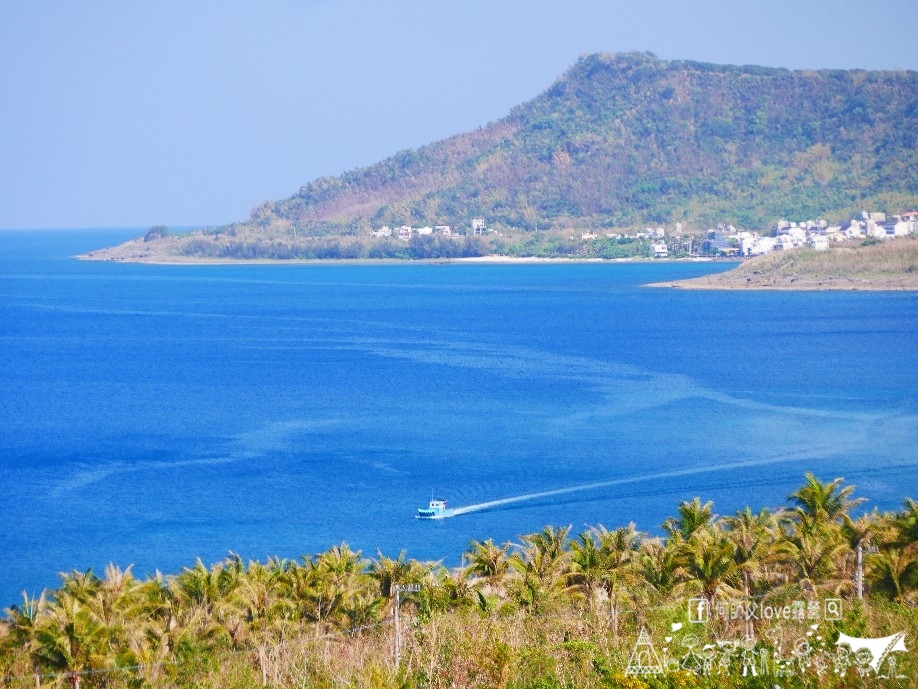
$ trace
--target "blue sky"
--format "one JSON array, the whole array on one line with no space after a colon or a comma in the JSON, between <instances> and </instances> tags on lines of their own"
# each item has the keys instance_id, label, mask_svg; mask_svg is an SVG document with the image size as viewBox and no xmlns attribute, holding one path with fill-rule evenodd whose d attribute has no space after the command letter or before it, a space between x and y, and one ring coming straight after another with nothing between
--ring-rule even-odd
<instances>
[{"instance_id":1,"label":"blue sky","mask_svg":"<svg viewBox=\"0 0 918 689\"><path fill-rule=\"evenodd\" d=\"M128 2L121 0L2 0L0 14L0 228L218 225L245 218L262 201L286 197L310 180L367 165L395 153L487 124L543 91L583 53L648 50L663 58L793 68L918 69L918 47L912 35L918 23L918 2L911 0L772 0L768 2L640 0L495 1L211 0Z\"/></svg>"}]
</instances>

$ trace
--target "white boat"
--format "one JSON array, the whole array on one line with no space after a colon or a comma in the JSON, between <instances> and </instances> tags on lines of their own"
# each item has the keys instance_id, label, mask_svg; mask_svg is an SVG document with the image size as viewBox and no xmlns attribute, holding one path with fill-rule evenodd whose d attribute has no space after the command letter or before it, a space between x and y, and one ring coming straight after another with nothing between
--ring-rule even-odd
<instances>
[{"instance_id":1,"label":"white boat","mask_svg":"<svg viewBox=\"0 0 918 689\"><path fill-rule=\"evenodd\" d=\"M417 513L417 518L426 519L436 519L443 518L447 515L446 500L442 499L431 499L427 508L418 508Z\"/></svg>"}]
</instances>

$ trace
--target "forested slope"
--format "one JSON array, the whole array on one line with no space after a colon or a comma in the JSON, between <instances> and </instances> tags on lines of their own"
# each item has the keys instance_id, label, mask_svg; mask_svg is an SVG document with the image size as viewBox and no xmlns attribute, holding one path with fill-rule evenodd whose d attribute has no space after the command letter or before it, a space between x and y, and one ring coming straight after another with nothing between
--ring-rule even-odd
<instances>
[{"instance_id":1,"label":"forested slope","mask_svg":"<svg viewBox=\"0 0 918 689\"><path fill-rule=\"evenodd\" d=\"M371 255L370 230L381 227L445 225L467 232L473 218L483 218L489 227L508 234L541 230L602 230L681 222L687 227L705 228L721 222L757 229L779 218L845 220L864 208L896 212L918 204L917 151L918 74L914 72L805 71L661 60L648 53L583 56L544 93L517 107L499 122L413 150L402 151L370 167L311 181L290 197L258 206L247 221L169 241L169 252L195 256L308 257L318 238L339 240L336 252L350 258ZM467 246L453 253L471 256L489 247Z\"/></svg>"}]
</instances>

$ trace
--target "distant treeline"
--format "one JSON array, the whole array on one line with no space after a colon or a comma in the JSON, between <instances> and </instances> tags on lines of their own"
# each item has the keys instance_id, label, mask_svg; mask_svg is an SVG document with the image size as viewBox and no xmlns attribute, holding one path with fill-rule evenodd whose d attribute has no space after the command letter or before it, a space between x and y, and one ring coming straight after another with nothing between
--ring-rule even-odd
<instances>
[{"instance_id":1,"label":"distant treeline","mask_svg":"<svg viewBox=\"0 0 918 689\"><path fill-rule=\"evenodd\" d=\"M506 238L495 236L448 237L437 235L414 235L407 241L395 238L339 237L310 237L294 238L289 234L282 238L264 239L221 233L192 237L182 243L180 251L183 255L204 258L247 260L346 260L379 259L426 260L463 258L496 255L512 257L571 258L649 258L654 255L650 243L634 238L613 238L605 237L583 240L565 237L562 233L537 232L528 235ZM685 254L677 249L669 255L677 256Z\"/></svg>"},{"instance_id":2,"label":"distant treeline","mask_svg":"<svg viewBox=\"0 0 918 689\"><path fill-rule=\"evenodd\" d=\"M366 259L428 259L474 257L488 255L490 251L489 243L481 237L447 238L434 235L413 236L410 241L387 238L374 239L346 237L308 237L300 239L248 239L229 237L202 237L192 239L182 245L181 251L184 255L208 258L285 260Z\"/></svg>"}]
</instances>

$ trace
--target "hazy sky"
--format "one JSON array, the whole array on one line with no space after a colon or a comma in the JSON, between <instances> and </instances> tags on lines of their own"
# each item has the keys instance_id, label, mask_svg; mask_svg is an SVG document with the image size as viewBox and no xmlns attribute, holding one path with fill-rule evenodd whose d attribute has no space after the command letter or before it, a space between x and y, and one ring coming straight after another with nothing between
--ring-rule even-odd
<instances>
[{"instance_id":1,"label":"hazy sky","mask_svg":"<svg viewBox=\"0 0 918 689\"><path fill-rule=\"evenodd\" d=\"M286 197L312 179L368 165L396 152L478 127L505 116L513 106L540 94L583 53L648 50L663 58L795 68L918 69L917 0L564 0L456 0L447 3L434 0L155 0L0 0L0 228L216 225L243 219L262 201Z\"/></svg>"}]
</instances>

